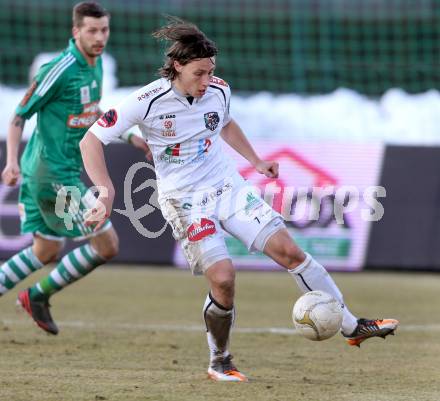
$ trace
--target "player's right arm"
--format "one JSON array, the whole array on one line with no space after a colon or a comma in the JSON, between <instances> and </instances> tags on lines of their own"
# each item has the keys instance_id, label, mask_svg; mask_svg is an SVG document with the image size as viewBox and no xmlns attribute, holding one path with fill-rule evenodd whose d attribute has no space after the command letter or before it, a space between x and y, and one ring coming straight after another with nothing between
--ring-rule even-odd
<instances>
[{"instance_id":1,"label":"player's right arm","mask_svg":"<svg viewBox=\"0 0 440 401\"><path fill-rule=\"evenodd\" d=\"M55 60L41 67L17 108L8 129L7 142L7 162L2 174L2 181L7 185L12 186L16 184L20 176L20 169L18 159L19 148L23 132L25 121L30 118L51 100L55 97L62 91L63 83L63 72L73 63L72 58L67 57Z\"/></svg>"},{"instance_id":2,"label":"player's right arm","mask_svg":"<svg viewBox=\"0 0 440 401\"><path fill-rule=\"evenodd\" d=\"M99 230L111 213L115 192L113 184L108 172L104 156L103 146L119 139L121 135L142 120L142 113L143 109L142 105L138 105L137 96L132 94L116 107L109 110L91 127L80 142L80 148L85 169L93 184L98 188L99 194L97 201L94 207L85 214L86 225L91 225L96 224L94 231Z\"/></svg>"},{"instance_id":3,"label":"player's right arm","mask_svg":"<svg viewBox=\"0 0 440 401\"><path fill-rule=\"evenodd\" d=\"M18 115L14 115L10 123L8 128L7 143L7 158L6 165L2 172L2 180L4 184L10 186L14 186L17 182L20 177L20 169L18 159L18 155L19 147L25 123L25 119Z\"/></svg>"},{"instance_id":4,"label":"player's right arm","mask_svg":"<svg viewBox=\"0 0 440 401\"><path fill-rule=\"evenodd\" d=\"M108 172L104 156L102 142L89 130L80 142L80 148L85 169L89 177L93 183L98 189L99 195L96 203L92 209L86 212L85 217L87 227L96 223L95 231L99 230L111 213L115 194L114 186Z\"/></svg>"}]
</instances>

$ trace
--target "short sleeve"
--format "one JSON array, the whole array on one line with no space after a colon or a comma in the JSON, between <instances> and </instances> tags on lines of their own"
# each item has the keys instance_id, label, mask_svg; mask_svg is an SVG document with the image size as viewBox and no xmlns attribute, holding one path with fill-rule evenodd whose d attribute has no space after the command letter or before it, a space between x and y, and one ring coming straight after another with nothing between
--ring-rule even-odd
<instances>
[{"instance_id":1,"label":"short sleeve","mask_svg":"<svg viewBox=\"0 0 440 401\"><path fill-rule=\"evenodd\" d=\"M44 65L41 67L20 103L17 107L15 113L20 116L26 119L30 118L59 93L61 93L65 78L64 77L64 73L69 66L75 61L72 55L72 58L66 57L56 63L52 62Z\"/></svg>"},{"instance_id":2,"label":"short sleeve","mask_svg":"<svg viewBox=\"0 0 440 401\"><path fill-rule=\"evenodd\" d=\"M121 103L105 112L92 126L89 131L93 133L102 143L106 145L114 141L119 141L122 134L127 130L138 124L142 121L141 111L136 98L133 94L125 98Z\"/></svg>"},{"instance_id":3,"label":"short sleeve","mask_svg":"<svg viewBox=\"0 0 440 401\"><path fill-rule=\"evenodd\" d=\"M232 118L230 114L230 106L231 92L229 86L228 86L225 91L225 100L226 104L224 118L223 122L223 126L226 126L232 119Z\"/></svg>"}]
</instances>

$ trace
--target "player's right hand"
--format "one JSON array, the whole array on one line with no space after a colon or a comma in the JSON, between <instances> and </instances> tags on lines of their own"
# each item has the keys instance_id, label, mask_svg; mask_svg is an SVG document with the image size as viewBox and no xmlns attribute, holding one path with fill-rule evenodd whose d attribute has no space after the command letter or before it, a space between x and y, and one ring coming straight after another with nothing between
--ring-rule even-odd
<instances>
[{"instance_id":1,"label":"player's right hand","mask_svg":"<svg viewBox=\"0 0 440 401\"><path fill-rule=\"evenodd\" d=\"M100 195L97 199L95 204L92 208L87 210L84 214L85 226L91 226L97 224L94 228L95 232L99 230L104 224L111 214L113 201L113 196L102 196Z\"/></svg>"},{"instance_id":2,"label":"player's right hand","mask_svg":"<svg viewBox=\"0 0 440 401\"><path fill-rule=\"evenodd\" d=\"M18 164L19 163L8 163L2 172L1 178L3 183L8 186L15 186L20 177L20 168Z\"/></svg>"}]
</instances>

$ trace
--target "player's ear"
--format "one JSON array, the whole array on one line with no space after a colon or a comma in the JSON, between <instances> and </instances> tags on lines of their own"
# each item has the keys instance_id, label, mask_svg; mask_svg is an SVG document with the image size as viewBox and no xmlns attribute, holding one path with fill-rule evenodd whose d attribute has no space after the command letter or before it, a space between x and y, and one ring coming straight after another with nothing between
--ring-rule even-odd
<instances>
[{"instance_id":1,"label":"player's ear","mask_svg":"<svg viewBox=\"0 0 440 401\"><path fill-rule=\"evenodd\" d=\"M182 71L183 67L182 63L181 65L177 60L174 60L173 63L174 68L179 74Z\"/></svg>"},{"instance_id":2,"label":"player's ear","mask_svg":"<svg viewBox=\"0 0 440 401\"><path fill-rule=\"evenodd\" d=\"M78 40L79 34L79 28L75 26L73 26L72 29L72 35L75 40Z\"/></svg>"}]
</instances>

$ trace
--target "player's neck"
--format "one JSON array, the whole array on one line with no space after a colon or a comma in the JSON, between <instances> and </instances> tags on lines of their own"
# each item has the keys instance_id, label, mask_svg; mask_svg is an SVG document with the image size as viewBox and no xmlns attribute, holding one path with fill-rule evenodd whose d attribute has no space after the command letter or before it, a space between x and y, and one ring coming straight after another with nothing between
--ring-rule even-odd
<instances>
[{"instance_id":1,"label":"player's neck","mask_svg":"<svg viewBox=\"0 0 440 401\"><path fill-rule=\"evenodd\" d=\"M81 46L79 42L77 41L75 44L77 48L83 56L87 62L90 66L96 66L96 63L97 57L93 56L89 56L84 50Z\"/></svg>"},{"instance_id":2,"label":"player's neck","mask_svg":"<svg viewBox=\"0 0 440 401\"><path fill-rule=\"evenodd\" d=\"M177 79L173 81L172 82L173 91L179 95L179 96L183 96L185 97L190 96L187 92L180 84Z\"/></svg>"}]
</instances>

